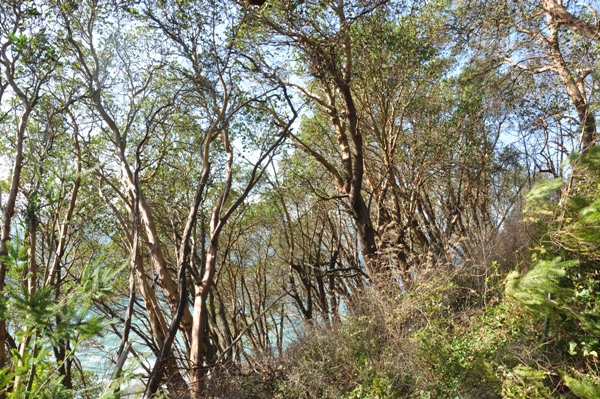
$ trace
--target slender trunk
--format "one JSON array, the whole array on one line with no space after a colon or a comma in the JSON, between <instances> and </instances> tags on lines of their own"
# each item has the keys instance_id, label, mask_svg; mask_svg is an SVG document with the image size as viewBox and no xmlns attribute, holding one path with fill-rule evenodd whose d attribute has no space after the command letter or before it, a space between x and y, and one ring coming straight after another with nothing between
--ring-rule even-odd
<instances>
[{"instance_id":1,"label":"slender trunk","mask_svg":"<svg viewBox=\"0 0 600 399\"><path fill-rule=\"evenodd\" d=\"M172 345L178 330L182 317L184 313L184 309L187 305L187 294L185 273L186 269L185 263L180 265L179 278L180 292L179 301L174 318L173 318L163 345L160 350L155 363L144 394L144 398L151 399L157 391L161 380L161 376L164 364L168 362L171 357L172 359L171 351ZM179 386L175 389L183 391L183 386Z\"/></svg>"},{"instance_id":2,"label":"slender trunk","mask_svg":"<svg viewBox=\"0 0 600 399\"><path fill-rule=\"evenodd\" d=\"M349 85L345 83L341 85L340 90L344 99L345 111L348 121L348 128L354 151L352 162L352 167L353 175L350 183L349 198L352 210L352 215L357 225L360 238L361 250L366 262L368 274L371 276L379 270L376 260L377 251L376 234L368 207L364 199L362 191L364 176L363 138L358 123L358 114Z\"/></svg>"},{"instance_id":3,"label":"slender trunk","mask_svg":"<svg viewBox=\"0 0 600 399\"><path fill-rule=\"evenodd\" d=\"M36 260L37 242L37 231L36 198L36 194L33 194L30 199L28 214L29 245L28 252L28 264L26 277L28 294L30 298L35 295L37 286L37 279L38 269Z\"/></svg>"},{"instance_id":4,"label":"slender trunk","mask_svg":"<svg viewBox=\"0 0 600 399\"><path fill-rule=\"evenodd\" d=\"M35 211L35 193L29 198L28 211L28 234L29 242L27 267L25 268L23 278L27 288L27 299L30 301L36 292L37 268L35 256L36 252L37 236L37 227ZM19 346L19 358L17 362L17 367L20 368L24 367L27 356L27 352L32 334L37 334L36 330L32 329L24 336ZM22 376L17 372L14 379L13 391L18 392L20 388L22 380Z\"/></svg>"},{"instance_id":5,"label":"slender trunk","mask_svg":"<svg viewBox=\"0 0 600 399\"><path fill-rule=\"evenodd\" d=\"M204 338L207 308L206 303L209 291L212 285L216 264L217 248L216 241L211 240L211 243L207 252L204 275L202 281L198 284L194 285L195 289L193 315L194 321L192 333L192 342L190 352L190 391L192 399L202 399L204 393L203 386L203 382L205 371L203 366L204 356L203 344L205 340Z\"/></svg>"},{"instance_id":6,"label":"slender trunk","mask_svg":"<svg viewBox=\"0 0 600 399\"><path fill-rule=\"evenodd\" d=\"M73 389L71 370L71 367L73 362L71 358L66 355L71 352L70 341L66 339L59 342L59 345L53 348L56 360L59 365L58 371L62 378L61 382L64 387L68 389ZM55 299L58 303L61 293L61 275L60 262L56 271L57 280L55 287ZM59 325L62 321L62 316L57 314L56 321L56 325Z\"/></svg>"},{"instance_id":7,"label":"slender trunk","mask_svg":"<svg viewBox=\"0 0 600 399\"><path fill-rule=\"evenodd\" d=\"M576 110L581 127L582 135L581 143L582 151L585 151L592 147L598 141L597 124L595 116L585 92L585 77L571 70L564 59L560 47L558 37L558 23L553 18L552 14L546 13L550 33L547 39L550 47L551 58L554 65L554 70L560 77L565 87L569 97Z\"/></svg>"},{"instance_id":8,"label":"slender trunk","mask_svg":"<svg viewBox=\"0 0 600 399\"><path fill-rule=\"evenodd\" d=\"M46 272L46 276L44 280L44 286L48 286L52 285L57 277L57 272L60 267L60 263L65 253L68 236L72 219L74 214L81 182L80 174L82 169L81 162L81 156L79 144L76 133L75 138L75 145L77 153L77 168L76 172L78 177L74 180L68 207L63 222L59 228L59 235L57 249L52 264Z\"/></svg>"},{"instance_id":9,"label":"slender trunk","mask_svg":"<svg viewBox=\"0 0 600 399\"><path fill-rule=\"evenodd\" d=\"M26 127L31 111L31 107L26 107L18 127L15 149L15 156L12 171L12 175L9 194L2 216L2 227L0 233L0 300L4 300L4 290L6 283L7 265L3 258L8 255L8 242L11 237L11 227L12 219L15 213L15 207L17 196L19 191L20 179L24 159L23 152L23 147ZM5 319L0 319L0 368L6 367L6 352L7 328Z\"/></svg>"}]
</instances>

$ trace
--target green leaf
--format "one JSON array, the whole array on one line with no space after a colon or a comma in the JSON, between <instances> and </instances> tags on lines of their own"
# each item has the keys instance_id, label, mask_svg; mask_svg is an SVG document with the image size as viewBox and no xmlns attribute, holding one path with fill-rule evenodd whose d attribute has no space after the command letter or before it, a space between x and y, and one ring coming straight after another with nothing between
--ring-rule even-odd
<instances>
[{"instance_id":1,"label":"green leaf","mask_svg":"<svg viewBox=\"0 0 600 399\"><path fill-rule=\"evenodd\" d=\"M582 399L596 399L600 398L600 381L598 381L589 376L584 376L582 379L573 377L565 373L562 376L566 386L578 397Z\"/></svg>"}]
</instances>

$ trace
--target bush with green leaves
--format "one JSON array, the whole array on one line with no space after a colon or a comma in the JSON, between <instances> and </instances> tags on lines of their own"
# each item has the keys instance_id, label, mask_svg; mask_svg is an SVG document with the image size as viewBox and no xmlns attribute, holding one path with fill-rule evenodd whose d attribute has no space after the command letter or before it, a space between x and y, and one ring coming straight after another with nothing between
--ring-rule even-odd
<instances>
[{"instance_id":1,"label":"bush with green leaves","mask_svg":"<svg viewBox=\"0 0 600 399\"><path fill-rule=\"evenodd\" d=\"M50 399L71 398L76 397L76 390L69 389L62 383L59 371L62 361L57 361L53 352L60 348L66 348L65 361L74 361L80 347L85 341L98 337L105 328L107 321L93 312L94 301L107 299L111 292L111 287L120 271L89 264L79 274L77 281L61 286L62 293L58 293L55 286L40 287L31 292L25 284L10 284L6 287L2 309L2 317L18 327L14 334L16 348L12 348L10 362L11 366L0 370L0 391L12 386L8 399L46 398ZM9 281L19 282L22 277L24 266L28 262L27 246L10 243L8 255L4 259L9 268Z\"/></svg>"},{"instance_id":2,"label":"bush with green leaves","mask_svg":"<svg viewBox=\"0 0 600 399\"><path fill-rule=\"evenodd\" d=\"M535 374L544 373L555 377L555 385L563 384L576 396L583 399L600 397L600 371L598 367L598 356L600 349L600 147L592 147L585 154L571 157L571 174L568 179L550 179L540 181L531 191L528 197L528 212L532 220L541 224L544 230L538 244L532 251L532 266L525 273L512 272L507 279L506 292L534 318L543 319L544 338L555 348L557 359L545 368L531 371Z\"/></svg>"}]
</instances>

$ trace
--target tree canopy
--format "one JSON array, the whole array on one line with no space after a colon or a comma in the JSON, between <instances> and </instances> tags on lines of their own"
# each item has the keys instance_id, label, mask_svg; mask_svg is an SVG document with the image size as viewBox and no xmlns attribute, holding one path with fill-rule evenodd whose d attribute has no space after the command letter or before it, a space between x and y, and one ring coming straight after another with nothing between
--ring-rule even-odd
<instances>
[{"instance_id":1,"label":"tree canopy","mask_svg":"<svg viewBox=\"0 0 600 399\"><path fill-rule=\"evenodd\" d=\"M277 0L258 1L156 0L4 0L0 8L0 399L59 398L329 398L334 399L433 398L600 398L600 310L600 227L598 125L599 4L564 0L515 1Z\"/></svg>"}]
</instances>

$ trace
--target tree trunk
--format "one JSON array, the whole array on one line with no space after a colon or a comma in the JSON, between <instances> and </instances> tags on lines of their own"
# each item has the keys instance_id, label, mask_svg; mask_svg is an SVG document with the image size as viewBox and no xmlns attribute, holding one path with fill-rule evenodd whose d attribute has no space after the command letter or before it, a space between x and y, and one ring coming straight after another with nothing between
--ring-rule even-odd
<instances>
[{"instance_id":1,"label":"tree trunk","mask_svg":"<svg viewBox=\"0 0 600 399\"><path fill-rule=\"evenodd\" d=\"M3 259L8 255L8 242L11 237L11 227L12 219L15 213L15 207L17 196L19 191L20 177L24 160L23 151L23 146L27 122L31 111L31 107L27 106L22 116L18 127L15 151L16 151L13 165L10 189L9 194L2 217L2 228L0 234L0 297L3 299L6 282L7 265ZM6 358L7 328L5 319L0 319L0 368L6 367Z\"/></svg>"},{"instance_id":2,"label":"tree trunk","mask_svg":"<svg viewBox=\"0 0 600 399\"><path fill-rule=\"evenodd\" d=\"M204 274L202 281L198 284L194 285L195 290L194 299L193 318L192 339L190 353L190 393L192 399L201 399L204 395L204 386L203 382L205 374L203 365L204 359L203 343L205 342L205 325L207 318L205 314L207 312L206 303L209 291L212 286L215 272L217 251L217 246L215 241L212 240L207 253Z\"/></svg>"}]
</instances>

